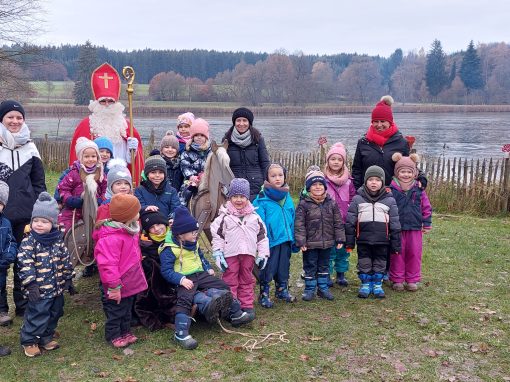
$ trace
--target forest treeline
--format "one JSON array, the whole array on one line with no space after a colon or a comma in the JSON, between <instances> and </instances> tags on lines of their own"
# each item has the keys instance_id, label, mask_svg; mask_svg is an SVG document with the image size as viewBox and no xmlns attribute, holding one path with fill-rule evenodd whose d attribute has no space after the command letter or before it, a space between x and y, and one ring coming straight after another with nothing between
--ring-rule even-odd
<instances>
[{"instance_id":1,"label":"forest treeline","mask_svg":"<svg viewBox=\"0 0 510 382\"><path fill-rule=\"evenodd\" d=\"M510 45L506 43L479 43L476 47L472 41L467 43L465 51L446 54L439 40L434 40L429 49L403 53L402 49L397 49L388 57L340 53L335 55L310 55L280 51L272 53L238 52L221 52L210 50L156 50L116 51L101 47L96 47L91 44L33 47L30 54L21 55L15 64L10 63L21 77L33 81L56 81L69 80L75 83L74 93L75 103L84 105L90 99L89 88L90 73L100 62L109 62L120 71L123 66L130 65L136 69L136 82L150 84L148 100L161 101L188 101L241 102L252 105L259 105L265 103L298 105L313 103L330 103L368 104L389 92L400 103L491 104L510 104ZM11 54L22 47L14 45L0 49ZM0 82L10 80L4 76L0 76Z\"/></svg>"}]
</instances>

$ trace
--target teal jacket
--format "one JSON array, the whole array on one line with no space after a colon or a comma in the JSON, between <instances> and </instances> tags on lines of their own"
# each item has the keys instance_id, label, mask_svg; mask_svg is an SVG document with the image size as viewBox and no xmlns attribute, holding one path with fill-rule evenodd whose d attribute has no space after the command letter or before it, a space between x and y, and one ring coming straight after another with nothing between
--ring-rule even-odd
<instances>
[{"instance_id":1,"label":"teal jacket","mask_svg":"<svg viewBox=\"0 0 510 382\"><path fill-rule=\"evenodd\" d=\"M293 201L289 193L288 192L284 202L277 202L268 197L263 189L255 199L252 204L256 209L256 211L266 225L270 248L288 241L292 243L294 242L294 229L295 209Z\"/></svg>"}]
</instances>

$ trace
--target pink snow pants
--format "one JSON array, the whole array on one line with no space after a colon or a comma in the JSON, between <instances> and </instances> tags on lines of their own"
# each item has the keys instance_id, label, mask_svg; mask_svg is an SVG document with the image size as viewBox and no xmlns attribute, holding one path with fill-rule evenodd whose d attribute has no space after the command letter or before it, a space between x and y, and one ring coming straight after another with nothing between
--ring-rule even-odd
<instances>
[{"instance_id":1,"label":"pink snow pants","mask_svg":"<svg viewBox=\"0 0 510 382\"><path fill-rule=\"evenodd\" d=\"M422 232L417 230L403 230L401 233L401 253L398 255L391 255L390 264L390 281L397 283L401 283L405 282L410 283L418 283L421 279L422 242Z\"/></svg>"},{"instance_id":2,"label":"pink snow pants","mask_svg":"<svg viewBox=\"0 0 510 382\"><path fill-rule=\"evenodd\" d=\"M253 275L253 271L255 260L254 256L241 254L236 256L225 258L228 265L227 270L223 273L222 280L229 286L234 298L238 299L242 309L253 309L254 305L255 292L254 294L255 279Z\"/></svg>"}]
</instances>

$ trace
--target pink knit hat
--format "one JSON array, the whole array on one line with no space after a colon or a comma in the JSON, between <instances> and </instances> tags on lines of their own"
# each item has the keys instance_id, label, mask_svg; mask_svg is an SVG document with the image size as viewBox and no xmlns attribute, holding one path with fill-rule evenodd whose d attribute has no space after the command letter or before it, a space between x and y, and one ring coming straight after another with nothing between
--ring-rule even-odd
<instances>
[{"instance_id":1,"label":"pink knit hat","mask_svg":"<svg viewBox=\"0 0 510 382\"><path fill-rule=\"evenodd\" d=\"M190 135L192 139L196 134L201 134L204 135L209 141L209 125L207 121L201 118L196 118L193 122L190 129Z\"/></svg>"},{"instance_id":2,"label":"pink knit hat","mask_svg":"<svg viewBox=\"0 0 510 382\"><path fill-rule=\"evenodd\" d=\"M77 158L81 161L83 152L86 149L91 148L95 150L98 158L100 158L100 155L98 145L93 141L84 137L79 137L76 142L75 149L76 154Z\"/></svg>"},{"instance_id":3,"label":"pink knit hat","mask_svg":"<svg viewBox=\"0 0 510 382\"><path fill-rule=\"evenodd\" d=\"M195 118L194 114L190 112L186 112L186 113L179 115L177 119L177 126L179 126L182 124L187 124L191 126L191 125L195 119Z\"/></svg>"},{"instance_id":4,"label":"pink knit hat","mask_svg":"<svg viewBox=\"0 0 510 382\"><path fill-rule=\"evenodd\" d=\"M331 147L327 153L326 158L326 163L332 155L337 154L341 156L343 159L345 163L346 159L346 151L344 146L341 142L337 142Z\"/></svg>"},{"instance_id":5,"label":"pink knit hat","mask_svg":"<svg viewBox=\"0 0 510 382\"><path fill-rule=\"evenodd\" d=\"M394 176L398 176L399 171L402 169L407 169L411 170L416 178L418 174L417 163L419 162L419 158L418 154L414 153L410 154L410 156L403 156L400 152L396 152L392 155L392 159L395 163L394 170Z\"/></svg>"}]
</instances>

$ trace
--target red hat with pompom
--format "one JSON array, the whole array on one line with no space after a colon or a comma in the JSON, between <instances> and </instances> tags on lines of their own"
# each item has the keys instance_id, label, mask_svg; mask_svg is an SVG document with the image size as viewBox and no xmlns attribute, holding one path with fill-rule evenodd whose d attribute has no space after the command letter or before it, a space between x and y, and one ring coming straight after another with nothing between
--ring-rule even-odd
<instances>
[{"instance_id":1,"label":"red hat with pompom","mask_svg":"<svg viewBox=\"0 0 510 382\"><path fill-rule=\"evenodd\" d=\"M376 105L372 111L372 117L371 121L387 121L393 124L393 119L392 108L391 106L394 102L393 98L389 95L384 95L381 99Z\"/></svg>"}]
</instances>

